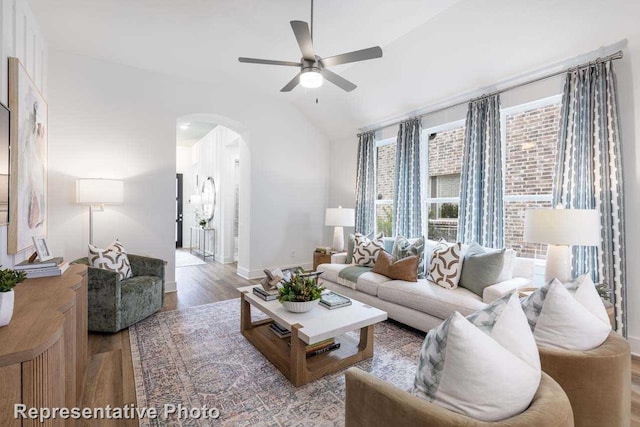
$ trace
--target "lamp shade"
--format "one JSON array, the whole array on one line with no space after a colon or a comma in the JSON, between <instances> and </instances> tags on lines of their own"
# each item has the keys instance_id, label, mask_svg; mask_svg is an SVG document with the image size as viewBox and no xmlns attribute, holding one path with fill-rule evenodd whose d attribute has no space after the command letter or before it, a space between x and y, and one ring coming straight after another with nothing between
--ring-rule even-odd
<instances>
[{"instance_id":1,"label":"lamp shade","mask_svg":"<svg viewBox=\"0 0 640 427\"><path fill-rule=\"evenodd\" d=\"M339 208L327 208L325 216L325 226L331 226L349 227L355 225L355 213L354 209L338 207Z\"/></svg>"},{"instance_id":2,"label":"lamp shade","mask_svg":"<svg viewBox=\"0 0 640 427\"><path fill-rule=\"evenodd\" d=\"M122 180L106 179L78 179L76 182L76 202L80 204L115 204L122 203L124 199L124 184Z\"/></svg>"},{"instance_id":3,"label":"lamp shade","mask_svg":"<svg viewBox=\"0 0 640 427\"><path fill-rule=\"evenodd\" d=\"M598 246L601 240L600 231L600 222L598 210L593 209L528 209L525 213L525 220L524 241L532 243L544 243L556 245Z\"/></svg>"}]
</instances>

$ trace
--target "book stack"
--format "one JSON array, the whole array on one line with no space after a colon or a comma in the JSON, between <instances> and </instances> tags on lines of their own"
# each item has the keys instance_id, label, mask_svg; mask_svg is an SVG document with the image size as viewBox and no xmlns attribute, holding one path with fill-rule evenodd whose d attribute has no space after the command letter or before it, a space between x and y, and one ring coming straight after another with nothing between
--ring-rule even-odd
<instances>
[{"instance_id":1,"label":"book stack","mask_svg":"<svg viewBox=\"0 0 640 427\"><path fill-rule=\"evenodd\" d=\"M257 286L253 288L253 293L259 297L266 301L271 301L277 299L278 295L279 295L279 291L280 290L276 289L269 291L264 290L261 286Z\"/></svg>"},{"instance_id":2,"label":"book stack","mask_svg":"<svg viewBox=\"0 0 640 427\"><path fill-rule=\"evenodd\" d=\"M319 305L324 307L328 309L334 309L343 307L351 305L352 301L348 298L342 295L338 294L334 292L329 292L322 295L320 300Z\"/></svg>"},{"instance_id":3,"label":"book stack","mask_svg":"<svg viewBox=\"0 0 640 427\"><path fill-rule=\"evenodd\" d=\"M269 328L276 335L281 338L286 338L291 336L291 332L281 325L275 322L272 322Z\"/></svg>"},{"instance_id":4,"label":"book stack","mask_svg":"<svg viewBox=\"0 0 640 427\"><path fill-rule=\"evenodd\" d=\"M328 339L311 345L306 346L306 356L307 358L329 352L336 349L340 348L340 343L335 341L333 337Z\"/></svg>"},{"instance_id":5,"label":"book stack","mask_svg":"<svg viewBox=\"0 0 640 427\"><path fill-rule=\"evenodd\" d=\"M28 278L38 278L56 276L60 276L65 272L69 265L61 256L44 261L38 261L30 262L26 260L14 266L13 270L26 272Z\"/></svg>"}]
</instances>

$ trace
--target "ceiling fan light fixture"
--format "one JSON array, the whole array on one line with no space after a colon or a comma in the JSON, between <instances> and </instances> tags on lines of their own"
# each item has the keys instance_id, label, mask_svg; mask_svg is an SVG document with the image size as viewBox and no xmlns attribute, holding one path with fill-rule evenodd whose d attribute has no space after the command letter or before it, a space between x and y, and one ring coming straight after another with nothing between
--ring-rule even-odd
<instances>
[{"instance_id":1,"label":"ceiling fan light fixture","mask_svg":"<svg viewBox=\"0 0 640 427\"><path fill-rule=\"evenodd\" d=\"M322 86L323 82L323 78L318 68L309 68L301 72L299 80L301 85L306 88L317 88Z\"/></svg>"}]
</instances>

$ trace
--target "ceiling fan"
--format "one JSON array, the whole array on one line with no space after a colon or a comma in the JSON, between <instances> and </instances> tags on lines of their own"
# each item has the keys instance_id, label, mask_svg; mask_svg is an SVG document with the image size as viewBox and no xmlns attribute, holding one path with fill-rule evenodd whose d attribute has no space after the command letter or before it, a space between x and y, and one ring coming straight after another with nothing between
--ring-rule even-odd
<instances>
[{"instance_id":1,"label":"ceiling fan","mask_svg":"<svg viewBox=\"0 0 640 427\"><path fill-rule=\"evenodd\" d=\"M382 49L378 46L324 58L315 55L313 47L313 0L311 0L311 29L305 21L290 21L291 26L302 54L300 62L285 61L238 57L239 62L248 63L300 67L300 72L288 83L282 88L280 92L289 92L299 84L307 88L316 88L322 86L323 78L348 92L354 90L357 86L335 73L328 70L327 67L382 57Z\"/></svg>"}]
</instances>

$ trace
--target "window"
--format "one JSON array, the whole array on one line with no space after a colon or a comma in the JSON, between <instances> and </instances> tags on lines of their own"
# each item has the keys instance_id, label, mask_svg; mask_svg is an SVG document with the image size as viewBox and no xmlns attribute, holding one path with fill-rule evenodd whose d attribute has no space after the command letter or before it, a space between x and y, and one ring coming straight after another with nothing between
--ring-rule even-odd
<instances>
[{"instance_id":1,"label":"window","mask_svg":"<svg viewBox=\"0 0 640 427\"><path fill-rule=\"evenodd\" d=\"M553 175L556 157L561 105L561 97L557 96L510 108L501 111L501 126L503 146L505 186L505 247L513 248L519 257L545 258L546 245L528 243L524 242L524 217L526 209L535 208L551 208Z\"/></svg>"},{"instance_id":2,"label":"window","mask_svg":"<svg viewBox=\"0 0 640 427\"><path fill-rule=\"evenodd\" d=\"M464 130L464 120L439 127L424 130L423 141L426 141L426 150L423 149L423 174L426 178L426 186L424 186L424 197L427 214L426 223L427 237L432 240L443 238L449 241L455 241L457 237L457 231L461 167L463 154Z\"/></svg>"},{"instance_id":3,"label":"window","mask_svg":"<svg viewBox=\"0 0 640 427\"><path fill-rule=\"evenodd\" d=\"M391 138L377 142L377 160L376 183L376 233L383 233L383 235L388 237L392 236L393 204L395 189L396 149L396 138Z\"/></svg>"}]
</instances>

